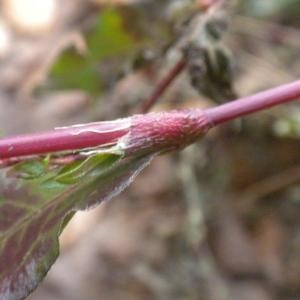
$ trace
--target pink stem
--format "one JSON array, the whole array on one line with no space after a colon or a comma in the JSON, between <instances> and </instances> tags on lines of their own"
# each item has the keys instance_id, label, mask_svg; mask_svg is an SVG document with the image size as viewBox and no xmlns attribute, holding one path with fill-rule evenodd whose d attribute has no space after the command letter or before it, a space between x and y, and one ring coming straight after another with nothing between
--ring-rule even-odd
<instances>
[{"instance_id":1,"label":"pink stem","mask_svg":"<svg viewBox=\"0 0 300 300\"><path fill-rule=\"evenodd\" d=\"M0 159L15 157L49 153L63 151L69 151L100 146L110 145L117 142L119 138L128 133L130 126L130 119L121 119L116 121L106 122L92 123L84 125L78 125L56 129L56 130L47 132L16 136L0 139Z\"/></svg>"},{"instance_id":2,"label":"pink stem","mask_svg":"<svg viewBox=\"0 0 300 300\"><path fill-rule=\"evenodd\" d=\"M239 117L243 116L281 104L296 100L300 97L300 80L274 88L246 97L218 106L211 108L205 110L206 115L211 121L214 125L218 125L225 122L232 120Z\"/></svg>"},{"instance_id":3,"label":"pink stem","mask_svg":"<svg viewBox=\"0 0 300 300\"><path fill-rule=\"evenodd\" d=\"M197 109L140 115L129 118L106 122L101 122L67 127L48 132L4 138L0 140L0 162L9 158L24 156L29 156L54 152L70 151L110 145L114 145L123 137L127 136L129 143L128 153L140 153L139 149L162 152L169 149L174 150L193 142L195 138L199 137L211 127L257 111L298 99L300 96L300 80L299 80L263 92L202 111Z\"/></svg>"},{"instance_id":4,"label":"pink stem","mask_svg":"<svg viewBox=\"0 0 300 300\"><path fill-rule=\"evenodd\" d=\"M185 58L182 58L170 71L165 78L162 79L162 80L151 95L145 102L142 106L141 111L141 113L145 113L149 111L156 103L166 90L180 73L183 71L186 66L186 62Z\"/></svg>"}]
</instances>

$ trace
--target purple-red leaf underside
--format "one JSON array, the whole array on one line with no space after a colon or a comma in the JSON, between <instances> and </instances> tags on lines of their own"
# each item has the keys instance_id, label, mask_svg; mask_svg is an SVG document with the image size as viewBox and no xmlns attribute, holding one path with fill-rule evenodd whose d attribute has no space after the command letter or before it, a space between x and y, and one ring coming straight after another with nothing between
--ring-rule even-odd
<instances>
[{"instance_id":1,"label":"purple-red leaf underside","mask_svg":"<svg viewBox=\"0 0 300 300\"><path fill-rule=\"evenodd\" d=\"M151 160L152 156L146 156L137 158L122 159L103 172L94 169L92 176L76 184L70 185L53 194L43 191L31 181L2 177L0 181L0 299L18 300L24 298L38 285L58 256L59 250L58 238L64 219L73 212L93 206L118 194L130 184L134 178Z\"/></svg>"}]
</instances>

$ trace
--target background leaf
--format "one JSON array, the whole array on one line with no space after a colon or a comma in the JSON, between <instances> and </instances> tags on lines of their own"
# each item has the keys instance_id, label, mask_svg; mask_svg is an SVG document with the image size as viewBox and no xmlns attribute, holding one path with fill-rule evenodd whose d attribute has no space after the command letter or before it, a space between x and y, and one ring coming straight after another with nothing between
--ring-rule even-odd
<instances>
[{"instance_id":1,"label":"background leaf","mask_svg":"<svg viewBox=\"0 0 300 300\"><path fill-rule=\"evenodd\" d=\"M92 94L97 94L102 91L103 79L101 76L101 63L106 59L119 59L130 53L137 45L133 37L122 24L123 21L120 12L116 9L103 9L97 20L95 25L91 31L86 35L86 41L88 49L86 54L84 57L72 50L63 53L55 64L52 69L51 77L53 82L56 87L65 89L70 88L80 88L87 91Z\"/></svg>"}]
</instances>

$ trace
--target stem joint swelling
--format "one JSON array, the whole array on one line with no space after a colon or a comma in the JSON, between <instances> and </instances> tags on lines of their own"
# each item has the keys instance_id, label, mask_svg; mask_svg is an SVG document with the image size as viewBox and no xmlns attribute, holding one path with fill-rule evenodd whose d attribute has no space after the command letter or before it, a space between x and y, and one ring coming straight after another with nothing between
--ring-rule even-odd
<instances>
[{"instance_id":1,"label":"stem joint swelling","mask_svg":"<svg viewBox=\"0 0 300 300\"><path fill-rule=\"evenodd\" d=\"M125 153L129 155L137 155L153 153L161 153L181 149L191 144L206 133L212 126L212 124L205 114L203 110L197 109L191 109L189 110L184 110L155 113L151 113L144 115L133 116L131 130L125 144Z\"/></svg>"}]
</instances>

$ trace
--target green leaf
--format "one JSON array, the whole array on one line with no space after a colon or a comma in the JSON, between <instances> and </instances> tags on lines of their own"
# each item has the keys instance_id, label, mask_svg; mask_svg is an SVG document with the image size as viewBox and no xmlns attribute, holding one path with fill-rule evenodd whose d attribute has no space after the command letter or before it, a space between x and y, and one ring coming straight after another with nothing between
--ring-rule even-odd
<instances>
[{"instance_id":1,"label":"green leaf","mask_svg":"<svg viewBox=\"0 0 300 300\"><path fill-rule=\"evenodd\" d=\"M11 172L18 176L18 177L26 179L34 179L39 177L43 175L47 170L47 164L48 164L46 160L31 160L19 163L12 168Z\"/></svg>"},{"instance_id":2,"label":"green leaf","mask_svg":"<svg viewBox=\"0 0 300 300\"><path fill-rule=\"evenodd\" d=\"M125 56L137 47L137 43L132 36L123 25L123 21L122 16L118 10L114 9L103 9L100 14L94 27L86 36L86 41L88 49L87 53L84 57L80 55L73 50L69 50L62 54L58 60L54 65L52 69L51 76L55 86L59 88L70 88L83 89L93 94L101 92L104 80L101 77L101 62L107 58L119 58L121 63Z\"/></svg>"},{"instance_id":3,"label":"green leaf","mask_svg":"<svg viewBox=\"0 0 300 300\"><path fill-rule=\"evenodd\" d=\"M100 153L92 155L79 164L75 163L62 169L58 175L55 178L56 181L63 184L71 184L75 183L79 181L86 176L92 171L97 168L103 169L104 170L108 167L112 165L121 158L121 154L104 153Z\"/></svg>"},{"instance_id":4,"label":"green leaf","mask_svg":"<svg viewBox=\"0 0 300 300\"><path fill-rule=\"evenodd\" d=\"M60 173L60 179L69 183L63 184L57 181L54 176L47 184L58 184L59 188L50 189L45 185L41 185L41 180L27 180L0 176L0 295L0 299L23 299L38 285L58 256L59 252L58 236L72 216L75 211L91 207L118 194L128 186L139 172L148 164L152 156L133 158L122 158L113 152L111 156L105 153L102 158L99 154L89 160L85 160L79 167L70 168L65 172Z\"/></svg>"}]
</instances>

